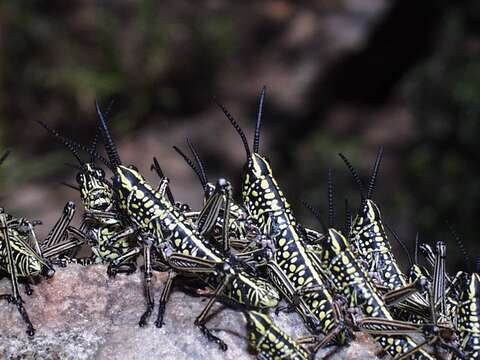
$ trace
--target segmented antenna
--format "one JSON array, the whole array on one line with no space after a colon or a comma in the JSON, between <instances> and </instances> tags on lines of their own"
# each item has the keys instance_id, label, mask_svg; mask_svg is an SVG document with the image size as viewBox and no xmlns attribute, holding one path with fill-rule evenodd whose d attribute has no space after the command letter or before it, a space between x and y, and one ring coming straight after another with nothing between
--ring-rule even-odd
<instances>
[{"instance_id":1,"label":"segmented antenna","mask_svg":"<svg viewBox=\"0 0 480 360\"><path fill-rule=\"evenodd\" d=\"M384 150L383 146L381 146L378 151L377 155L373 169L372 174L369 181L366 198L370 199L374 189L376 180L378 176L380 164L382 159Z\"/></svg>"},{"instance_id":2,"label":"segmented antenna","mask_svg":"<svg viewBox=\"0 0 480 360\"><path fill-rule=\"evenodd\" d=\"M449 221L445 221L453 237L456 241L459 247L459 249L464 258L467 265L467 271L469 271L470 273L471 267L471 261L465 246L459 235L454 229L452 225L451 225Z\"/></svg>"},{"instance_id":3,"label":"segmented antenna","mask_svg":"<svg viewBox=\"0 0 480 360\"><path fill-rule=\"evenodd\" d=\"M151 172L153 170L155 170L160 179L165 177L163 171L160 166L156 157L153 157L153 163L150 168Z\"/></svg>"},{"instance_id":4,"label":"segmented antenna","mask_svg":"<svg viewBox=\"0 0 480 360\"><path fill-rule=\"evenodd\" d=\"M399 237L398 235L388 224L384 223L385 226L390 232L398 243L400 245L407 256L409 262L409 266L412 267L413 267L413 260L407 246L406 245Z\"/></svg>"},{"instance_id":5,"label":"segmented antenna","mask_svg":"<svg viewBox=\"0 0 480 360\"><path fill-rule=\"evenodd\" d=\"M207 185L204 185L202 175L193 162L190 158L176 146L173 146L173 148L187 163L192 169L198 177L203 186L205 187Z\"/></svg>"},{"instance_id":6,"label":"segmented antenna","mask_svg":"<svg viewBox=\"0 0 480 360\"><path fill-rule=\"evenodd\" d=\"M328 204L328 218L329 222L328 224L329 228L333 228L334 226L335 213L334 202L334 192L333 177L331 168L328 168L327 192Z\"/></svg>"},{"instance_id":7,"label":"segmented antenna","mask_svg":"<svg viewBox=\"0 0 480 360\"><path fill-rule=\"evenodd\" d=\"M204 188L206 188L208 181L208 177L207 179L205 168L192 142L187 137L186 141L190 151L194 158L196 163L197 169L198 169L201 176L200 180Z\"/></svg>"},{"instance_id":8,"label":"segmented antenna","mask_svg":"<svg viewBox=\"0 0 480 360\"><path fill-rule=\"evenodd\" d=\"M9 149L7 149L0 158L0 165L2 164L9 155L11 152L11 150Z\"/></svg>"},{"instance_id":9,"label":"segmented antenna","mask_svg":"<svg viewBox=\"0 0 480 360\"><path fill-rule=\"evenodd\" d=\"M349 203L347 198L344 199L345 203L345 236L348 237L350 233L352 225L352 213L350 208Z\"/></svg>"},{"instance_id":10,"label":"segmented antenna","mask_svg":"<svg viewBox=\"0 0 480 360\"><path fill-rule=\"evenodd\" d=\"M319 210L307 202L303 200L302 199L302 204L307 208L320 223L322 227L325 234L326 236L328 233L328 228L322 218Z\"/></svg>"},{"instance_id":11,"label":"segmented antenna","mask_svg":"<svg viewBox=\"0 0 480 360\"><path fill-rule=\"evenodd\" d=\"M151 167L151 170L155 169L155 170L157 174L161 179L165 178L165 176L161 167L156 157L153 157L153 163ZM175 202L170 186L167 186L166 191L167 197L171 204L175 204Z\"/></svg>"},{"instance_id":12,"label":"segmented antenna","mask_svg":"<svg viewBox=\"0 0 480 360\"><path fill-rule=\"evenodd\" d=\"M99 154L95 151L81 144L79 144L73 141L71 141L72 146L73 146L78 149L86 152L90 155L93 156L100 161L113 172L115 171L115 167L111 164L111 162Z\"/></svg>"},{"instance_id":13,"label":"segmented antenna","mask_svg":"<svg viewBox=\"0 0 480 360\"><path fill-rule=\"evenodd\" d=\"M246 153L247 157L247 161L251 159L251 152L248 143L247 139L243 131L239 125L233 117L223 105L219 103L215 100L215 102L220 108L231 123L232 125L240 136L242 140Z\"/></svg>"},{"instance_id":14,"label":"segmented antenna","mask_svg":"<svg viewBox=\"0 0 480 360\"><path fill-rule=\"evenodd\" d=\"M110 163L115 167L121 165L121 161L115 144L108 128L106 121L97 101L95 103L97 113L99 117L102 132L104 140L104 143Z\"/></svg>"},{"instance_id":15,"label":"segmented antenna","mask_svg":"<svg viewBox=\"0 0 480 360\"><path fill-rule=\"evenodd\" d=\"M361 196L362 201L366 199L365 195L364 186L364 185L357 172L353 166L346 157L341 153L338 154L343 161L346 165L359 189Z\"/></svg>"},{"instance_id":16,"label":"segmented antenna","mask_svg":"<svg viewBox=\"0 0 480 360\"><path fill-rule=\"evenodd\" d=\"M263 109L264 100L266 95L266 86L263 86L260 95L259 105L258 110L256 123L254 136L253 151L255 153L259 153L260 138L261 128L261 124Z\"/></svg>"},{"instance_id":17,"label":"segmented antenna","mask_svg":"<svg viewBox=\"0 0 480 360\"><path fill-rule=\"evenodd\" d=\"M50 127L46 124L39 120L35 120L52 135L61 143L68 148L68 150L72 153L82 167L84 163L80 157L80 156L77 150L74 145L73 141L68 139L63 136L56 130Z\"/></svg>"},{"instance_id":18,"label":"segmented antenna","mask_svg":"<svg viewBox=\"0 0 480 360\"><path fill-rule=\"evenodd\" d=\"M419 240L419 232L417 231L415 238L415 243L414 254L414 258L415 264L418 264L418 256Z\"/></svg>"}]
</instances>

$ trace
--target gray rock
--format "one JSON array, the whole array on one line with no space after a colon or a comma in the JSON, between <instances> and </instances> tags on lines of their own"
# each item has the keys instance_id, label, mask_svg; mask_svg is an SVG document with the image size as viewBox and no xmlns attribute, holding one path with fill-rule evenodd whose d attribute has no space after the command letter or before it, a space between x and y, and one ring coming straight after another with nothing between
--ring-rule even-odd
<instances>
[{"instance_id":1,"label":"gray rock","mask_svg":"<svg viewBox=\"0 0 480 360\"><path fill-rule=\"evenodd\" d=\"M54 277L35 286L33 296L23 295L25 306L37 331L35 338L29 339L18 313L10 303L0 302L0 358L5 359L149 359L153 358L186 360L205 359L255 359L254 355L248 352L245 324L242 314L217 304L214 313L208 324L230 346L227 352L221 352L216 345L207 341L193 323L205 304L205 298L191 296L177 290L172 295L167 308L164 327L158 330L154 324L156 310L148 327L139 328L137 323L144 309L142 274L138 273L128 276L119 275L114 279L108 279L105 266L97 265L86 268L75 264L59 270ZM329 359L373 359L378 348L367 335L360 335L349 346L337 350ZM295 338L308 334L297 314L273 315L274 321ZM155 274L153 285L157 300L160 295L165 274ZM0 293L10 291L8 282L5 278L0 283ZM322 358L334 349L330 348L319 352L317 359Z\"/></svg>"}]
</instances>

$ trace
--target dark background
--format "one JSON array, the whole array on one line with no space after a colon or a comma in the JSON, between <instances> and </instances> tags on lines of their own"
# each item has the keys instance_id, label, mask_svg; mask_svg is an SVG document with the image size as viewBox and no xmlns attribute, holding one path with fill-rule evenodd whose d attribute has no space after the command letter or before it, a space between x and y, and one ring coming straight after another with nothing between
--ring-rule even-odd
<instances>
[{"instance_id":1,"label":"dark background","mask_svg":"<svg viewBox=\"0 0 480 360\"><path fill-rule=\"evenodd\" d=\"M197 144L211 179L226 175L238 190L244 158L241 141L211 99L215 96L228 107L252 139L258 93L264 83L268 88L261 149L270 158L277 178L301 219L316 226L299 201L306 200L326 211L325 183L327 167L332 166L336 176L337 224L343 224L343 198L348 197L356 208L360 196L337 153L343 151L367 178L379 145L385 145L385 156L374 197L382 208L385 221L411 246L417 230L423 242L447 241L450 271L466 264L444 221L449 220L465 241L470 257L479 256L476 224L479 206L480 64L480 3L476 1L437 1L335 0L295 2L285 1L163 1L24 1L4 0L0 5L0 149L11 148L14 152L1 168L1 203L13 213L46 221L39 234L44 235L68 198L80 203L77 193L59 185L60 180L74 183L74 171L62 164L74 158L33 121L40 119L78 141L88 144L96 127L94 102L97 98L105 107L112 98L111 124L124 162L133 163L153 181L157 180L149 169L152 155L157 155L178 198L198 206L203 196L197 179L170 146L183 145L187 135ZM405 259L397 243L393 243L397 255Z\"/></svg>"}]
</instances>

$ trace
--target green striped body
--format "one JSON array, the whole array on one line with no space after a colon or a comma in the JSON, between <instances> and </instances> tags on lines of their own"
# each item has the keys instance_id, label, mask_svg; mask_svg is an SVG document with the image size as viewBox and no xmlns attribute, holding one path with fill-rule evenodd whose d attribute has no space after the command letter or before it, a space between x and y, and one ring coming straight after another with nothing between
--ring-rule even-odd
<instances>
[{"instance_id":1,"label":"green striped body","mask_svg":"<svg viewBox=\"0 0 480 360\"><path fill-rule=\"evenodd\" d=\"M270 318L266 315L255 311L251 311L246 314L248 335L250 344L257 354L259 359L266 360L308 360L311 358L308 352L297 343L288 335L272 322Z\"/></svg>"},{"instance_id":2,"label":"green striped body","mask_svg":"<svg viewBox=\"0 0 480 360\"><path fill-rule=\"evenodd\" d=\"M16 276L23 277L37 276L49 270L53 270L47 263L30 244L29 236L31 236L30 231L26 225L24 224L25 220L14 219L8 215L1 214L0 216L6 216L7 230L11 248L15 264ZM5 244L5 239L3 239L2 232L0 232L0 269L10 273L9 269Z\"/></svg>"}]
</instances>

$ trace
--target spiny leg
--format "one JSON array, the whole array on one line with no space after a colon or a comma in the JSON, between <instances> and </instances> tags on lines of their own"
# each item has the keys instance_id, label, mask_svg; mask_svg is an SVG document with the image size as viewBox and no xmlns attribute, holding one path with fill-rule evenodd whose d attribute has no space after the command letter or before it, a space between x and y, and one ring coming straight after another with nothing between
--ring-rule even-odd
<instances>
[{"instance_id":1,"label":"spiny leg","mask_svg":"<svg viewBox=\"0 0 480 360\"><path fill-rule=\"evenodd\" d=\"M0 295L0 299L6 299L7 301L15 304L23 320L27 326L27 331L26 331L29 336L33 336L35 334L35 330L32 324L26 311L23 306L23 301L19 293L15 263L14 260L8 233L8 229L6 223L5 214L0 214L0 226L2 230L3 234L3 238L5 243L5 247L7 254L7 270L9 270L11 282L12 290L12 294L10 295L6 294Z\"/></svg>"},{"instance_id":2,"label":"spiny leg","mask_svg":"<svg viewBox=\"0 0 480 360\"><path fill-rule=\"evenodd\" d=\"M134 262L130 263L126 263L133 257L140 253L140 247L136 247L123 254L114 260L110 263L107 269L107 274L110 276L114 276L119 273L123 273L130 274L136 271L136 265Z\"/></svg>"},{"instance_id":3,"label":"spiny leg","mask_svg":"<svg viewBox=\"0 0 480 360\"><path fill-rule=\"evenodd\" d=\"M44 250L51 247L55 245L62 239L63 239L75 213L75 204L72 202L67 202L60 217L54 225L41 245L41 249ZM31 229L32 234L34 237L33 229ZM40 249L40 246L37 245L39 249Z\"/></svg>"},{"instance_id":4,"label":"spiny leg","mask_svg":"<svg viewBox=\"0 0 480 360\"><path fill-rule=\"evenodd\" d=\"M224 342L219 338L213 335L210 330L206 327L207 317L208 314L216 300L220 295L231 280L232 275L226 275L224 281L218 286L213 295L209 300L207 304L201 313L195 321L195 325L199 327L202 332L207 338L210 341L217 343L222 351L226 351L228 347L225 342Z\"/></svg>"},{"instance_id":5,"label":"spiny leg","mask_svg":"<svg viewBox=\"0 0 480 360\"><path fill-rule=\"evenodd\" d=\"M66 254L69 251L82 245L83 245L84 241L83 239L73 238L75 239L65 241L52 246L45 250L44 251L43 256L48 259L54 258L60 255ZM71 257L68 253L67 257Z\"/></svg>"},{"instance_id":6,"label":"spiny leg","mask_svg":"<svg viewBox=\"0 0 480 360\"><path fill-rule=\"evenodd\" d=\"M170 270L168 274L167 280L162 291L162 293L159 302L157 319L155 323L156 327L160 328L164 325L163 319L166 307L171 291L173 283L173 281L176 275L174 271Z\"/></svg>"},{"instance_id":7,"label":"spiny leg","mask_svg":"<svg viewBox=\"0 0 480 360\"><path fill-rule=\"evenodd\" d=\"M106 240L106 243L111 246L120 240L129 236L133 234L138 231L138 228L134 226L130 226L120 231L112 236Z\"/></svg>"},{"instance_id":8,"label":"spiny leg","mask_svg":"<svg viewBox=\"0 0 480 360\"><path fill-rule=\"evenodd\" d=\"M420 292L424 291L427 285L425 279L421 278L401 288L397 288L393 290L390 290L382 296L387 306L393 306L401 302L414 294L419 295Z\"/></svg>"},{"instance_id":9,"label":"spiny leg","mask_svg":"<svg viewBox=\"0 0 480 360\"><path fill-rule=\"evenodd\" d=\"M445 258L446 248L443 242L439 241L436 245L436 253L434 267L434 279L432 287L431 301L432 313L433 322L436 324L440 321L444 321L446 317L446 301L445 294L446 290L445 283Z\"/></svg>"},{"instance_id":10,"label":"spiny leg","mask_svg":"<svg viewBox=\"0 0 480 360\"><path fill-rule=\"evenodd\" d=\"M224 179L219 179L219 185L222 186L222 190L224 193L225 202L224 206L223 221L222 235L223 245L223 250L227 255L230 251L230 237L229 233L230 223L230 208L232 193L232 189L230 183L226 182ZM222 180L225 182L223 184Z\"/></svg>"},{"instance_id":11,"label":"spiny leg","mask_svg":"<svg viewBox=\"0 0 480 360\"><path fill-rule=\"evenodd\" d=\"M143 314L139 322L139 326L142 327L146 325L148 319L151 315L154 305L154 301L151 289L152 268L151 261L151 244L143 244L144 256L144 288L147 305L147 309Z\"/></svg>"}]
</instances>

